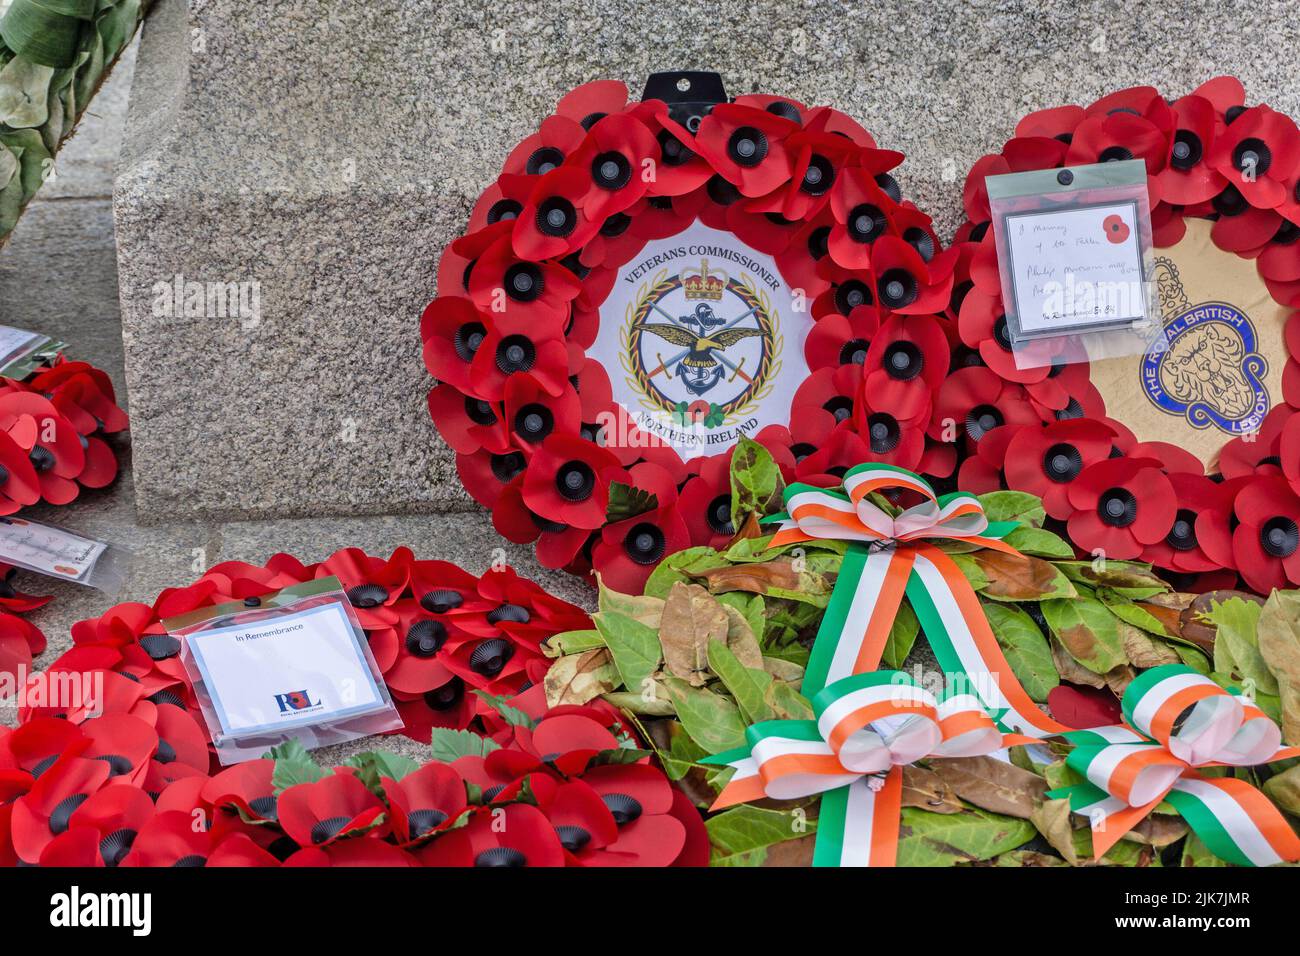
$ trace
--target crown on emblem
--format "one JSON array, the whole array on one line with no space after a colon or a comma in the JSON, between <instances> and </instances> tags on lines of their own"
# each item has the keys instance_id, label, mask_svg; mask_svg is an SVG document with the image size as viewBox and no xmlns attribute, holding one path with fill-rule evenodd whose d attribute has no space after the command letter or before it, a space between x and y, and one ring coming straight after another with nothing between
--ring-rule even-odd
<instances>
[{"instance_id":1,"label":"crown on emblem","mask_svg":"<svg viewBox=\"0 0 1300 956\"><path fill-rule=\"evenodd\" d=\"M707 260L703 259L699 270L684 270L680 273L685 297L689 300L721 300L729 278L726 272L710 271Z\"/></svg>"}]
</instances>

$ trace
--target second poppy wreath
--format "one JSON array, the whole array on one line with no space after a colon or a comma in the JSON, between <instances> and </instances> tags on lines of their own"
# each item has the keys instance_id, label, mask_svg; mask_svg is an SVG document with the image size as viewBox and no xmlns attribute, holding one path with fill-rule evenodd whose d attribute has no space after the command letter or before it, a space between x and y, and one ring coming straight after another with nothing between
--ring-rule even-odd
<instances>
[{"instance_id":1,"label":"second poppy wreath","mask_svg":"<svg viewBox=\"0 0 1300 956\"><path fill-rule=\"evenodd\" d=\"M787 479L836 485L847 467L874 459L929 473L951 474L956 466L953 446L928 435L935 395L948 370L945 322L959 251L942 250L929 216L904 199L893 173L904 156L878 147L869 132L841 112L767 94L728 98L715 73L670 73L653 75L638 102L615 80L575 88L507 157L500 175L475 203L466 233L445 249L438 271L438 296L424 311L421 328L426 366L438 382L429 394L429 408L441 435L456 453L462 483L510 541L534 544L540 563L584 575L596 570L609 586L635 594L661 558L690 546L722 546L736 535L729 468L732 450L749 437L767 447Z\"/></svg>"},{"instance_id":2,"label":"second poppy wreath","mask_svg":"<svg viewBox=\"0 0 1300 956\"><path fill-rule=\"evenodd\" d=\"M965 424L970 453L960 466L958 486L978 492L1004 486L1041 495L1049 517L1064 523L1075 547L1101 555L1151 562L1198 590L1245 585L1260 593L1300 583L1300 316L1300 134L1293 119L1262 104L1249 106L1239 80L1220 76L1178 99L1167 99L1150 86L1121 90L1087 106L1064 106L1027 115L999 153L982 157L969 172L963 198L968 221L957 234L961 263L952 306L966 358L941 389L940 404ZM1145 162L1155 251L1155 275L1168 350L1092 363L1017 368L1007 334L985 176L1131 158Z\"/></svg>"}]
</instances>

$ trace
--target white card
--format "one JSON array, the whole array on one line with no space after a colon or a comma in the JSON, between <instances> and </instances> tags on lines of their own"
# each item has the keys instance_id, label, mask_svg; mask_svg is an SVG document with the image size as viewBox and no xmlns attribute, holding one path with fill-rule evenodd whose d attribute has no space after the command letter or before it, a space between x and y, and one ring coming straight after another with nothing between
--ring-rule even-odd
<instances>
[{"instance_id":1,"label":"white card","mask_svg":"<svg viewBox=\"0 0 1300 956\"><path fill-rule=\"evenodd\" d=\"M1137 203L1130 201L1054 210L1050 209L1008 214L1005 219L1009 274L1013 285L1018 330L1029 337L1145 323L1149 317L1138 225Z\"/></svg>"},{"instance_id":2,"label":"white card","mask_svg":"<svg viewBox=\"0 0 1300 956\"><path fill-rule=\"evenodd\" d=\"M2 369L31 350L35 345L47 337L40 334L7 326L0 325L0 369Z\"/></svg>"},{"instance_id":3,"label":"white card","mask_svg":"<svg viewBox=\"0 0 1300 956\"><path fill-rule=\"evenodd\" d=\"M0 519L0 561L68 580L80 582L87 577L106 548L106 543L15 517Z\"/></svg>"},{"instance_id":4,"label":"white card","mask_svg":"<svg viewBox=\"0 0 1300 956\"><path fill-rule=\"evenodd\" d=\"M385 706L343 605L335 601L295 613L274 615L265 620L191 632L184 638L198 668L224 733L236 736L317 724L379 709Z\"/></svg>"}]
</instances>

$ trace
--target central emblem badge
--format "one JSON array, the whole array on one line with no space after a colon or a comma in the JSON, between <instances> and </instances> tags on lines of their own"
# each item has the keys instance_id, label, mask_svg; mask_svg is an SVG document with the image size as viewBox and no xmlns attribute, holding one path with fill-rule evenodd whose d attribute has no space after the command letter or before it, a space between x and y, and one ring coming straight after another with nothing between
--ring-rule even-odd
<instances>
[{"instance_id":1,"label":"central emblem badge","mask_svg":"<svg viewBox=\"0 0 1300 956\"><path fill-rule=\"evenodd\" d=\"M701 259L696 267L661 271L629 306L625 329L625 367L646 408L666 412L680 425L700 424L709 429L735 423L771 391L770 379L779 361L779 320L772 308L770 296L745 277L733 278Z\"/></svg>"},{"instance_id":2,"label":"central emblem badge","mask_svg":"<svg viewBox=\"0 0 1300 956\"><path fill-rule=\"evenodd\" d=\"M591 353L599 357L609 373L614 399L625 408L637 426L687 455L727 448L742 434L753 435L770 424L788 424L792 396L808 374L802 343L812 322L802 291L790 288L772 258L743 244L733 235L697 223L677 235L648 243L637 257L622 269L613 290L601 307L601 330Z\"/></svg>"},{"instance_id":3,"label":"central emblem badge","mask_svg":"<svg viewBox=\"0 0 1300 956\"><path fill-rule=\"evenodd\" d=\"M1147 353L1140 366L1143 389L1149 400L1161 411L1185 419L1192 428L1215 427L1231 436L1257 431L1271 404L1264 382L1268 367L1266 359L1258 353L1256 331L1247 313L1235 306L1221 301L1189 304L1174 264L1162 259L1157 261L1157 275L1165 320L1164 327L1168 345L1166 351Z\"/></svg>"}]
</instances>

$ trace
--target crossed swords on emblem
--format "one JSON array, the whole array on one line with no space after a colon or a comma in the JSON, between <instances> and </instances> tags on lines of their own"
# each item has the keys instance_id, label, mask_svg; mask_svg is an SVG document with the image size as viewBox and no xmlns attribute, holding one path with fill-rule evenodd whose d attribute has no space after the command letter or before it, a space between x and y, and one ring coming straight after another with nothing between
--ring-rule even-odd
<instances>
[{"instance_id":1,"label":"crossed swords on emblem","mask_svg":"<svg viewBox=\"0 0 1300 956\"><path fill-rule=\"evenodd\" d=\"M662 372L672 379L671 367L680 363L698 372L698 376L694 381L679 371L679 376L690 391L702 394L716 384L723 374L720 368L709 382L709 371L720 364L732 372L730 382L740 376L748 385L753 383L752 377L744 371L745 357L737 365L720 353L745 338L764 335L761 329L735 328L738 324L757 311L757 307L752 307L728 323L720 331L709 333L709 325L722 323L705 303L698 306L695 315L674 317L653 301L651 307L669 320L667 324L643 322L634 327L658 336L673 344L686 347L666 362L660 352L655 354L661 364L647 375L651 379ZM690 325L700 325L700 333L696 332Z\"/></svg>"}]
</instances>

